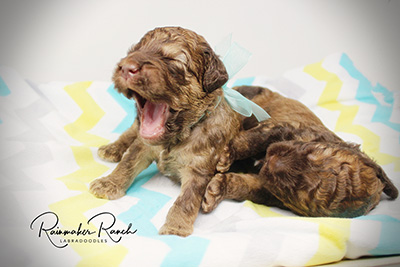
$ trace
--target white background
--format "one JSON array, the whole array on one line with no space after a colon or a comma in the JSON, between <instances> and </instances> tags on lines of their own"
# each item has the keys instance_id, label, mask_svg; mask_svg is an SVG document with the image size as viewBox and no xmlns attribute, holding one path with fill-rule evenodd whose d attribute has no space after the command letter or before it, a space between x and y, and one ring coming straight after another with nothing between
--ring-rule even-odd
<instances>
[{"instance_id":1,"label":"white background","mask_svg":"<svg viewBox=\"0 0 400 267\"><path fill-rule=\"evenodd\" d=\"M47 0L0 0L0 64L13 67L25 77L35 82L96 80L109 81L116 62L124 56L129 47L140 39L147 31L159 26L176 25L191 29L202 35L214 46L228 34L233 32L234 40L253 53L250 63L236 76L241 77L261 75L273 78L292 68L319 61L334 52L346 52L355 63L357 68L373 82L379 82L391 90L400 90L400 1L374 0L337 0L333 1L315 0L292 1L288 0L162 0L158 1L148 0L134 1L76 0L67 1Z\"/></svg>"}]
</instances>

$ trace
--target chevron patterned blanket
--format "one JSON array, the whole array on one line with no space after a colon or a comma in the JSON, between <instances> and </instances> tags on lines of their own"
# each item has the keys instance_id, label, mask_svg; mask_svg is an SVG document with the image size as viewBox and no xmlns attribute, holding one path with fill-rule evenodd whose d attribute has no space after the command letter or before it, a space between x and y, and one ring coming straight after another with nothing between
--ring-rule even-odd
<instances>
[{"instance_id":1,"label":"chevron patterned blanket","mask_svg":"<svg viewBox=\"0 0 400 267\"><path fill-rule=\"evenodd\" d=\"M322 218L305 218L277 208L258 205L251 202L224 201L210 214L199 214L193 235L186 238L158 235L158 230L164 222L166 214L180 191L179 187L160 174L154 163L140 175L123 198L112 201L94 198L88 191L88 184L96 178L107 175L116 165L98 159L96 152L99 146L114 140L133 123L136 113L133 103L117 93L110 82L95 81L73 82L54 82L36 85L26 80L13 70L4 67L0 69L0 204L2 215L0 222L1 260L6 266L259 266L311 266L367 256L383 256L400 254L400 200L390 201L383 196L379 205L368 215L352 219ZM379 84L372 84L356 67L346 54L333 54L319 62L288 71L279 78L254 77L229 81L231 85L261 85L301 101L317 114L326 125L344 139L362 144L362 149L379 163L396 185L400 188L400 91L392 91Z\"/></svg>"}]
</instances>

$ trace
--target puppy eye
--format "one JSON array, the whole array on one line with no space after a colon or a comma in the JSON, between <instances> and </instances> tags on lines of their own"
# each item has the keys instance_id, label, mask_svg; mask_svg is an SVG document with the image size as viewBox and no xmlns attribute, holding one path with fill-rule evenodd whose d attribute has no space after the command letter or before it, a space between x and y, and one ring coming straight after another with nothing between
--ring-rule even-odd
<instances>
[{"instance_id":1,"label":"puppy eye","mask_svg":"<svg viewBox=\"0 0 400 267\"><path fill-rule=\"evenodd\" d=\"M155 65L150 61L145 61L141 63L142 66L147 65Z\"/></svg>"},{"instance_id":2,"label":"puppy eye","mask_svg":"<svg viewBox=\"0 0 400 267\"><path fill-rule=\"evenodd\" d=\"M175 59L170 57L163 57L163 60L167 62L175 61Z\"/></svg>"}]
</instances>

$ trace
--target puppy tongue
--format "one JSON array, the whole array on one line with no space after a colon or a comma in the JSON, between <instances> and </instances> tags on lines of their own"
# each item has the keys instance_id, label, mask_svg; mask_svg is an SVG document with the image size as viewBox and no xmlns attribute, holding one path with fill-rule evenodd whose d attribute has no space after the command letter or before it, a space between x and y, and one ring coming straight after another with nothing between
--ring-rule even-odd
<instances>
[{"instance_id":1,"label":"puppy tongue","mask_svg":"<svg viewBox=\"0 0 400 267\"><path fill-rule=\"evenodd\" d=\"M168 105L164 103L155 103L147 100L142 110L141 118L141 122L140 133L142 137L150 139L159 137L164 133L165 129L165 124L167 117Z\"/></svg>"}]
</instances>

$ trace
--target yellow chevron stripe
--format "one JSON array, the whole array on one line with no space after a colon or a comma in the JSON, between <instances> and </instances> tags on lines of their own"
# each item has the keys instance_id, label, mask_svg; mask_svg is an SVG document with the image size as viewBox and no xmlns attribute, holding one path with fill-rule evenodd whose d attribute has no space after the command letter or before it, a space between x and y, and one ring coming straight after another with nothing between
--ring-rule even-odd
<instances>
[{"instance_id":1,"label":"yellow chevron stripe","mask_svg":"<svg viewBox=\"0 0 400 267\"><path fill-rule=\"evenodd\" d=\"M345 255L347 249L346 244L350 236L351 219L335 218L316 218L296 216L286 216L273 211L268 206L253 203L247 200L243 206L253 209L256 213L262 217L283 217L289 220L293 220L304 221L318 225L319 244L314 254L304 266L311 266L325 264L341 260Z\"/></svg>"},{"instance_id":2,"label":"yellow chevron stripe","mask_svg":"<svg viewBox=\"0 0 400 267\"><path fill-rule=\"evenodd\" d=\"M98 199L86 192L81 194L53 204L49 205L50 209L58 215L61 223L65 229L76 229L81 222L85 225L85 229L89 229L91 231L99 230L93 225L86 225L88 218L83 214L87 211L105 204L107 200ZM82 258L82 259L77 266L118 266L128 253L128 249L121 245L117 245L101 243L91 243L88 242L84 243L70 243L69 246L77 252ZM84 237L78 239L93 239L93 237Z\"/></svg>"},{"instance_id":3,"label":"yellow chevron stripe","mask_svg":"<svg viewBox=\"0 0 400 267\"><path fill-rule=\"evenodd\" d=\"M90 210L102 206L108 202L108 200L99 199L95 197L88 192L87 183L104 174L110 168L95 161L90 147L97 147L110 141L92 134L86 133L97 124L104 115L104 111L100 108L86 91L93 82L81 82L66 86L64 89L83 111L82 115L74 122L69 124L64 127L65 131L73 138L81 142L83 146L71 146L72 153L80 169L68 175L58 178L61 181L66 185L68 189L82 192L81 194L49 205L49 208L57 214L63 227L67 229L74 229L81 223L85 224L88 220L84 214ZM82 258L77 266L118 266L122 261L128 252L128 249L121 245L117 245L98 243L70 243L69 246L75 250ZM85 226L85 228L95 232L96 226L92 225Z\"/></svg>"},{"instance_id":4,"label":"yellow chevron stripe","mask_svg":"<svg viewBox=\"0 0 400 267\"><path fill-rule=\"evenodd\" d=\"M347 247L347 242L350 237L350 231L351 221L350 219L332 218L310 218L308 219L314 222L318 222L319 226L319 243L317 251L314 255L306 264L306 266L313 266L318 265L325 264L342 260L346 253Z\"/></svg>"},{"instance_id":5,"label":"yellow chevron stripe","mask_svg":"<svg viewBox=\"0 0 400 267\"><path fill-rule=\"evenodd\" d=\"M98 147L105 144L109 142L109 140L100 137L92 134L86 133L91 129L98 123L105 113L97 104L87 92L87 90L93 82L89 81L87 82L80 82L65 86L64 89L69 95L77 104L83 112L79 118L74 122L69 124L64 127L65 130L70 136L88 146Z\"/></svg>"},{"instance_id":6,"label":"yellow chevron stripe","mask_svg":"<svg viewBox=\"0 0 400 267\"><path fill-rule=\"evenodd\" d=\"M245 201L244 206L245 207L247 207L255 211L259 216L264 217L286 217L288 216L284 215L278 213L274 211L269 207L261 204L257 204L250 201Z\"/></svg>"},{"instance_id":7,"label":"yellow chevron stripe","mask_svg":"<svg viewBox=\"0 0 400 267\"><path fill-rule=\"evenodd\" d=\"M82 221L83 225L88 219L84 214L88 211L106 204L109 200L99 199L90 194L85 184L100 176L110 168L98 163L94 159L90 148L84 147L71 147L76 161L81 169L64 177L58 178L71 190L77 190L83 193L49 205L49 208L59 216L60 222L65 229L75 229ZM121 245L106 244L98 243L70 243L69 246L77 252L83 258L77 266L118 266L128 253L128 249ZM85 229L93 231L98 229L93 225L85 225ZM89 239L94 237L86 237ZM86 239L84 237L79 239Z\"/></svg>"},{"instance_id":8,"label":"yellow chevron stripe","mask_svg":"<svg viewBox=\"0 0 400 267\"><path fill-rule=\"evenodd\" d=\"M346 105L342 104L337 100L342 86L342 82L336 74L329 72L322 67L323 61L317 63L308 65L304 68L304 72L309 74L317 80L327 82L323 92L319 98L318 105L332 111L341 111L336 126L335 131L347 132L359 136L363 141L363 148L366 153L383 165L394 163L396 171L400 171L400 158L384 153L380 152L380 146L381 140L379 136L363 126L354 124L354 120L358 112L359 108L357 105Z\"/></svg>"},{"instance_id":9,"label":"yellow chevron stripe","mask_svg":"<svg viewBox=\"0 0 400 267\"><path fill-rule=\"evenodd\" d=\"M75 159L80 169L68 175L58 178L58 180L62 181L66 185L68 189L77 191L86 192L88 189L86 184L90 182L95 178L99 177L109 169L108 167L99 163L94 160L91 150L87 147L80 147L72 146L71 148Z\"/></svg>"}]
</instances>

